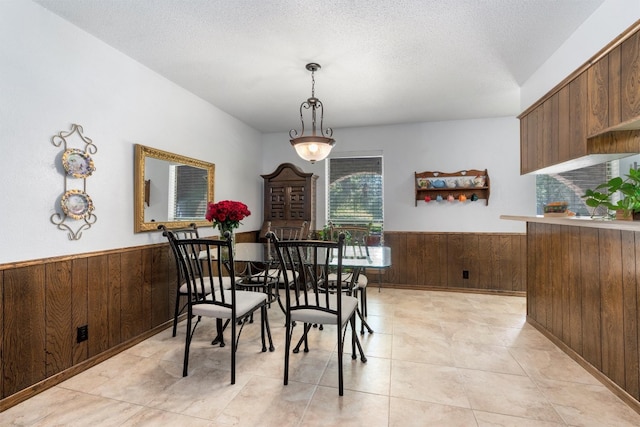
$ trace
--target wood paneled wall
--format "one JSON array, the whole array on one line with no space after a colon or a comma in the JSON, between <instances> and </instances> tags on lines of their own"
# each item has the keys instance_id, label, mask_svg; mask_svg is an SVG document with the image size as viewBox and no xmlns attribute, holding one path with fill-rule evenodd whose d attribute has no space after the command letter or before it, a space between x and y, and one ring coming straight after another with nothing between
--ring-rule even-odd
<instances>
[{"instance_id":1,"label":"wood paneled wall","mask_svg":"<svg viewBox=\"0 0 640 427\"><path fill-rule=\"evenodd\" d=\"M175 266L167 244L51 260L33 261L0 271L2 326L1 398L5 398L129 340L171 319L175 292ZM77 327L88 325L88 340L77 344Z\"/></svg>"},{"instance_id":2,"label":"wood paneled wall","mask_svg":"<svg viewBox=\"0 0 640 427\"><path fill-rule=\"evenodd\" d=\"M16 392L27 397L53 384L42 385L38 383L64 372L78 373L94 362L124 348L159 327L169 326L173 315L176 287L176 266L167 243L147 246L0 265L0 324L2 328L0 339L0 411L24 398L16 399ZM426 233L403 232L385 232L385 244L392 249L392 267L385 271L381 278L384 285L418 289L439 288L507 292L523 292L526 262L525 234ZM257 241L257 231L237 234L236 242ZM88 324L88 340L77 344L77 328ZM462 279L462 270L469 270L469 279Z\"/></svg>"},{"instance_id":3,"label":"wood paneled wall","mask_svg":"<svg viewBox=\"0 0 640 427\"><path fill-rule=\"evenodd\" d=\"M640 255L640 233L636 232L534 223L528 223L527 243L529 256L527 302L529 319L585 361L636 400L640 400L640 283L638 279L640 264L636 261Z\"/></svg>"},{"instance_id":4,"label":"wood paneled wall","mask_svg":"<svg viewBox=\"0 0 640 427\"><path fill-rule=\"evenodd\" d=\"M417 288L440 288L510 293L525 293L526 265L526 235L507 233L442 233L420 232L384 232L384 245L391 247L392 266L382 274L382 282L400 287ZM468 271L469 275L468 279L463 279L463 271Z\"/></svg>"}]
</instances>

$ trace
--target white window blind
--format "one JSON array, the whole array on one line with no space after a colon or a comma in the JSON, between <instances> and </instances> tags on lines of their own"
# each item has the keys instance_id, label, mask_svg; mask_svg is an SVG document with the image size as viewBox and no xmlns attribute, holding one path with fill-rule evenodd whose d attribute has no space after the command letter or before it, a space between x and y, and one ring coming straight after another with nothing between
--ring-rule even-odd
<instances>
[{"instance_id":1,"label":"white window blind","mask_svg":"<svg viewBox=\"0 0 640 427\"><path fill-rule=\"evenodd\" d=\"M373 156L371 157L355 157L329 158L328 214L327 219L335 224L383 224L383 187L382 156Z\"/></svg>"},{"instance_id":2,"label":"white window blind","mask_svg":"<svg viewBox=\"0 0 640 427\"><path fill-rule=\"evenodd\" d=\"M174 184L175 188L173 210L174 208L173 217L177 220L203 219L206 213L207 203L206 196L208 193L207 187L208 183L207 178L207 170L186 165L175 166L175 180ZM202 198L204 193L205 199Z\"/></svg>"}]
</instances>

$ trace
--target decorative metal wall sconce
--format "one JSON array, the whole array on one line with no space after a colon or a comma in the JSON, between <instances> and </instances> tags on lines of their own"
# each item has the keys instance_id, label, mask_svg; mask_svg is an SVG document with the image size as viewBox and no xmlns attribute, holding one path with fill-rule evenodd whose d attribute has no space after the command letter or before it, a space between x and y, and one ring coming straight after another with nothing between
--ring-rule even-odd
<instances>
[{"instance_id":1,"label":"decorative metal wall sconce","mask_svg":"<svg viewBox=\"0 0 640 427\"><path fill-rule=\"evenodd\" d=\"M82 135L84 129L80 125L72 124L71 130L67 132L62 131L50 139L54 146L64 148L61 158L62 166L65 172L64 181L64 190L60 200L60 207L63 213L55 212L50 219L60 230L67 231L69 240L79 240L82 235L82 231L90 228L98 219L93 213L94 208L92 200L86 191L86 180L96 170L91 155L97 153L97 148L90 139ZM84 149L68 148L68 140L75 132L84 145ZM65 223L67 219L84 221L75 231Z\"/></svg>"}]
</instances>

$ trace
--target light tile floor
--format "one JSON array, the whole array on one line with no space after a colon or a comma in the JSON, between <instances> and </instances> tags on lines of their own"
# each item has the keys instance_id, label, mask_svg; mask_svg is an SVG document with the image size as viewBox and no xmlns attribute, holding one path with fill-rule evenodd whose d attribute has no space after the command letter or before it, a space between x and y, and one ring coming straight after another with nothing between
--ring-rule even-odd
<instances>
[{"instance_id":1,"label":"light tile floor","mask_svg":"<svg viewBox=\"0 0 640 427\"><path fill-rule=\"evenodd\" d=\"M335 350L335 329L330 327L311 333L311 352L292 355L289 386L283 386L283 316L277 306L268 310L277 351L270 353L260 353L258 322L244 328L238 352L237 383L229 384L229 349L209 345L215 326L211 319L200 325L193 342L189 377L181 377L184 339L184 323L178 337L172 338L167 330L112 358L0 414L0 425L59 426L364 426L640 426L640 416L525 321L525 298L517 297L439 292L384 289L380 293L373 287L369 292L369 322L376 332L361 337L368 359L366 364L345 354L345 395L339 398L337 390L337 362Z\"/></svg>"}]
</instances>

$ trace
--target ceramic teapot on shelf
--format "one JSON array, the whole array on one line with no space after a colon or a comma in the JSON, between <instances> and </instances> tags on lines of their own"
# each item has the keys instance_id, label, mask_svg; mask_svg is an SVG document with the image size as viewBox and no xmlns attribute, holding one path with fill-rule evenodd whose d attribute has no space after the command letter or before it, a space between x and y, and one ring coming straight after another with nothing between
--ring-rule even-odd
<instances>
[{"instance_id":1,"label":"ceramic teapot on shelf","mask_svg":"<svg viewBox=\"0 0 640 427\"><path fill-rule=\"evenodd\" d=\"M485 186L486 178L483 176L476 176L473 181L473 185L476 187L483 187Z\"/></svg>"}]
</instances>

